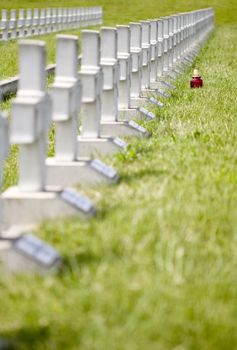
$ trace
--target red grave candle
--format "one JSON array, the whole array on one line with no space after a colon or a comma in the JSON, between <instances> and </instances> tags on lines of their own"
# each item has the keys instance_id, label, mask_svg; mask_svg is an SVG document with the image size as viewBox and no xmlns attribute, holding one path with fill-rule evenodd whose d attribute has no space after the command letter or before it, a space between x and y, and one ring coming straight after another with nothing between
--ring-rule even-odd
<instances>
[{"instance_id":1,"label":"red grave candle","mask_svg":"<svg viewBox=\"0 0 237 350\"><path fill-rule=\"evenodd\" d=\"M198 88L203 87L203 81L197 69L194 69L193 76L190 82L190 87L193 88Z\"/></svg>"}]
</instances>

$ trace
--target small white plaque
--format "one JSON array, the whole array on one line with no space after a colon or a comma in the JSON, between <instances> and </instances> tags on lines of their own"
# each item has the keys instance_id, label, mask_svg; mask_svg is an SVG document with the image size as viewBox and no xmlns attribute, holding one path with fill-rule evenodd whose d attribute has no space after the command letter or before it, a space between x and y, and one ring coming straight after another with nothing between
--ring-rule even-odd
<instances>
[{"instance_id":1,"label":"small white plaque","mask_svg":"<svg viewBox=\"0 0 237 350\"><path fill-rule=\"evenodd\" d=\"M58 252L53 248L38 238L30 234L26 234L15 240L13 244L13 248L20 253L31 260L38 264L42 265L46 267L50 267L60 260L61 260L61 258Z\"/></svg>"},{"instance_id":2,"label":"small white plaque","mask_svg":"<svg viewBox=\"0 0 237 350\"><path fill-rule=\"evenodd\" d=\"M102 174L106 177L110 179L115 179L117 177L117 173L116 170L111 167L107 165L103 162L98 159L93 159L90 163L93 168L97 171Z\"/></svg>"},{"instance_id":3,"label":"small white plaque","mask_svg":"<svg viewBox=\"0 0 237 350\"><path fill-rule=\"evenodd\" d=\"M142 107L140 107L139 110L139 112L143 114L149 118L150 120L154 120L155 118L155 117L154 113L153 113Z\"/></svg>"},{"instance_id":4,"label":"small white plaque","mask_svg":"<svg viewBox=\"0 0 237 350\"><path fill-rule=\"evenodd\" d=\"M85 213L93 212L95 210L94 206L91 201L87 198L78 193L76 190L69 188L65 188L61 193L61 198L70 204L74 206Z\"/></svg>"},{"instance_id":5,"label":"small white plaque","mask_svg":"<svg viewBox=\"0 0 237 350\"><path fill-rule=\"evenodd\" d=\"M176 87L172 84L168 82L164 81L162 81L163 84L170 88L175 89Z\"/></svg>"},{"instance_id":6,"label":"small white plaque","mask_svg":"<svg viewBox=\"0 0 237 350\"><path fill-rule=\"evenodd\" d=\"M118 137L117 137L113 139L113 143L120 147L121 148L125 150L127 149L127 143L125 141Z\"/></svg>"},{"instance_id":7,"label":"small white plaque","mask_svg":"<svg viewBox=\"0 0 237 350\"><path fill-rule=\"evenodd\" d=\"M128 122L129 126L139 131L144 134L148 133L147 132L147 130L142 126L136 123L136 122L132 120Z\"/></svg>"},{"instance_id":8,"label":"small white plaque","mask_svg":"<svg viewBox=\"0 0 237 350\"><path fill-rule=\"evenodd\" d=\"M170 96L171 95L167 93L161 89L158 89L157 92L162 96L166 98L169 98Z\"/></svg>"},{"instance_id":9,"label":"small white plaque","mask_svg":"<svg viewBox=\"0 0 237 350\"><path fill-rule=\"evenodd\" d=\"M150 102L160 107L164 107L164 104L158 100L152 97L151 97L147 100Z\"/></svg>"},{"instance_id":10,"label":"small white plaque","mask_svg":"<svg viewBox=\"0 0 237 350\"><path fill-rule=\"evenodd\" d=\"M184 59L190 63L192 63L192 60L187 57L184 57Z\"/></svg>"},{"instance_id":11,"label":"small white plaque","mask_svg":"<svg viewBox=\"0 0 237 350\"><path fill-rule=\"evenodd\" d=\"M174 69L174 72L180 75L182 75L182 74L178 69Z\"/></svg>"}]
</instances>

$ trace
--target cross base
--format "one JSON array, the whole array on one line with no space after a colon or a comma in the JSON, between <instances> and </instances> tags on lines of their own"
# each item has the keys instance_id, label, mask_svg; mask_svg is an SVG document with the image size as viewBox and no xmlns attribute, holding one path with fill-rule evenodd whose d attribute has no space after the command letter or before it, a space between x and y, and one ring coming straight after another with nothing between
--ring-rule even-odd
<instances>
[{"instance_id":1,"label":"cross base","mask_svg":"<svg viewBox=\"0 0 237 350\"><path fill-rule=\"evenodd\" d=\"M16 186L8 189L2 194L3 214L3 227L7 229L16 223L20 225L38 223L45 219L68 218L66 217L78 216L81 218L88 218L95 214L95 210L93 206L86 212L65 201L61 196L61 189L56 187L47 188L46 191L34 192L23 192Z\"/></svg>"},{"instance_id":2,"label":"cross base","mask_svg":"<svg viewBox=\"0 0 237 350\"><path fill-rule=\"evenodd\" d=\"M47 186L53 186L68 187L75 186L79 184L88 184L111 183L115 183L118 179L118 174L116 173L112 178L106 175L106 173L102 172L95 168L91 165L91 161L87 160L73 161L64 162L62 161L58 161L53 158L49 158L46 160L47 172Z\"/></svg>"}]
</instances>

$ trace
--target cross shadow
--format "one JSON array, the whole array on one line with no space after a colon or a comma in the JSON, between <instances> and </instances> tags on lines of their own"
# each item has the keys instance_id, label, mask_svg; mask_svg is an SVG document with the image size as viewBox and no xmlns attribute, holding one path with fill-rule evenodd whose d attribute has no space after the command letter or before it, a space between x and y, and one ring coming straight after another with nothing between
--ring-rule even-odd
<instances>
[{"instance_id":1,"label":"cross shadow","mask_svg":"<svg viewBox=\"0 0 237 350\"><path fill-rule=\"evenodd\" d=\"M21 328L13 332L9 331L10 332L5 332L1 334L2 338L0 340L0 350L16 350L24 348L25 349L29 349L33 350L36 343L44 344L47 339L48 339L49 335L49 327L47 326L45 327L36 327L38 328L31 327L27 327Z\"/></svg>"}]
</instances>

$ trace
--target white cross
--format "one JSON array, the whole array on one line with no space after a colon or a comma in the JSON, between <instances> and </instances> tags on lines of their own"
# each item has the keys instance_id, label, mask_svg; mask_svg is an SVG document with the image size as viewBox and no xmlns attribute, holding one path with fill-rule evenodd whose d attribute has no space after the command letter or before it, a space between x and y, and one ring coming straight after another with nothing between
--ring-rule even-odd
<instances>
[{"instance_id":1,"label":"white cross","mask_svg":"<svg viewBox=\"0 0 237 350\"><path fill-rule=\"evenodd\" d=\"M55 122L56 137L55 156L57 160L64 161L69 161L76 160L77 156L77 140L78 120L81 103L81 85L79 81L79 77L77 72L78 60L78 37L66 35L57 35L57 42L56 72L54 84L52 86L52 93L51 93L53 104L53 119Z\"/></svg>"}]
</instances>

